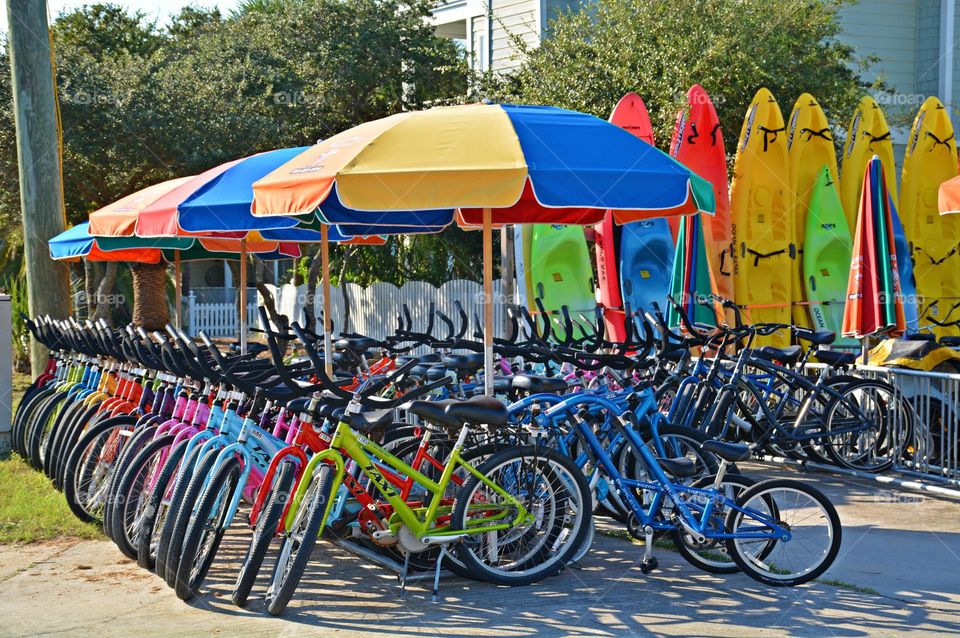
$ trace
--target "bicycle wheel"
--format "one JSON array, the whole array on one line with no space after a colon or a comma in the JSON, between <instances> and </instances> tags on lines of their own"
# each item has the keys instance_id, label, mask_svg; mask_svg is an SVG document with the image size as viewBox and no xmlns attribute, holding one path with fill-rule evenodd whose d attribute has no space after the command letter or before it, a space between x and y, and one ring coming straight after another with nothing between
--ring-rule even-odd
<instances>
[{"instance_id":1,"label":"bicycle wheel","mask_svg":"<svg viewBox=\"0 0 960 638\"><path fill-rule=\"evenodd\" d=\"M728 553L744 573L765 584L776 586L795 586L815 579L830 567L839 552L842 533L839 517L832 503L819 491L805 483L788 479L776 479L760 482L743 492L737 502L737 508L730 511L726 523L727 531L735 536L727 541ZM756 534L774 532L771 522L790 533L789 539L779 538L771 548L770 539L756 538Z\"/></svg>"},{"instance_id":2,"label":"bicycle wheel","mask_svg":"<svg viewBox=\"0 0 960 638\"><path fill-rule=\"evenodd\" d=\"M258 516L252 538L238 574L231 598L234 604L241 607L245 606L272 540L276 537L281 518L289 502L296 477L297 463L291 460L286 460L281 463L270 489L270 493L265 506Z\"/></svg>"},{"instance_id":3,"label":"bicycle wheel","mask_svg":"<svg viewBox=\"0 0 960 638\"><path fill-rule=\"evenodd\" d=\"M151 485L162 468L161 462L174 439L175 435L166 435L152 441L136 454L126 466L117 482L112 501L114 506L110 509L112 537L123 555L136 560L137 556L138 535L141 531L141 520L145 515L150 499L150 493L144 489Z\"/></svg>"},{"instance_id":4,"label":"bicycle wheel","mask_svg":"<svg viewBox=\"0 0 960 638\"><path fill-rule=\"evenodd\" d=\"M186 450L187 441L183 440L167 451L167 456L157 476L149 493L143 514L139 519L139 529L136 533L137 563L145 569L153 569L156 564L159 537L169 508L169 501L168 496L173 489L180 463Z\"/></svg>"},{"instance_id":5,"label":"bicycle wheel","mask_svg":"<svg viewBox=\"0 0 960 638\"><path fill-rule=\"evenodd\" d=\"M174 528L177 522L177 515L191 481L192 473L202 448L198 443L183 459L181 464L174 469L169 481L173 481L173 488L168 497L165 492L159 504L158 517L154 527L156 538L155 572L162 578L166 579L167 559L170 549ZM174 554L174 560L178 561L179 552L179 546ZM171 567L174 571L179 562L174 562Z\"/></svg>"},{"instance_id":6,"label":"bicycle wheel","mask_svg":"<svg viewBox=\"0 0 960 638\"><path fill-rule=\"evenodd\" d=\"M865 380L855 383L850 383L843 388L841 397L835 397L827 411L825 428L827 433L822 439L830 457L840 466L868 472L880 472L889 468L902 454L911 439L913 426L912 409L890 384L874 380Z\"/></svg>"},{"instance_id":7,"label":"bicycle wheel","mask_svg":"<svg viewBox=\"0 0 960 638\"><path fill-rule=\"evenodd\" d=\"M27 440L29 428L34 416L48 398L56 392L55 388L51 385L38 390L29 399L25 396L21 401L17 409L11 432L11 447L23 458L28 459Z\"/></svg>"},{"instance_id":8,"label":"bicycle wheel","mask_svg":"<svg viewBox=\"0 0 960 638\"><path fill-rule=\"evenodd\" d=\"M105 420L89 430L82 436L72 451L67 463L64 480L64 495L71 510L77 517L86 522L100 521L108 495L108 489L118 456L126 437L121 436L120 432L132 427L132 418L127 415Z\"/></svg>"},{"instance_id":9,"label":"bicycle wheel","mask_svg":"<svg viewBox=\"0 0 960 638\"><path fill-rule=\"evenodd\" d=\"M505 521L514 520L516 507L484 481L473 475L461 488L455 500L450 529L467 531L469 535L456 545L457 557L479 578L499 585L526 585L558 573L582 546L593 523L590 489L581 471L567 458L552 450L523 446L498 452L477 468L478 472L522 504L530 516L526 521L504 530L470 534L470 529L488 525L491 518L498 517Z\"/></svg>"},{"instance_id":10,"label":"bicycle wheel","mask_svg":"<svg viewBox=\"0 0 960 638\"><path fill-rule=\"evenodd\" d=\"M227 458L220 466L216 467L210 480L202 494L185 533L179 565L176 572L174 589L180 600L188 600L194 596L202 583L215 557L226 529L226 522L231 513L230 509L235 492L238 488L241 474L241 462L238 457L233 456ZM197 475L195 480L202 477Z\"/></svg>"},{"instance_id":11,"label":"bicycle wheel","mask_svg":"<svg viewBox=\"0 0 960 638\"><path fill-rule=\"evenodd\" d=\"M279 615L287 606L300 582L321 529L334 486L334 468L322 462L317 466L291 527L285 534L274 568L272 580L265 596L266 610L272 615Z\"/></svg>"},{"instance_id":12,"label":"bicycle wheel","mask_svg":"<svg viewBox=\"0 0 960 638\"><path fill-rule=\"evenodd\" d=\"M187 529L193 516L194 508L204 489L205 478L211 473L220 450L214 449L209 451L200 460L196 467L187 466L186 473L180 478L187 481L186 489L181 493L179 502L171 505L171 509L168 515L174 521L167 539L167 551L165 557L164 579L171 588L176 586L178 569L183 557L183 544Z\"/></svg>"}]
</instances>

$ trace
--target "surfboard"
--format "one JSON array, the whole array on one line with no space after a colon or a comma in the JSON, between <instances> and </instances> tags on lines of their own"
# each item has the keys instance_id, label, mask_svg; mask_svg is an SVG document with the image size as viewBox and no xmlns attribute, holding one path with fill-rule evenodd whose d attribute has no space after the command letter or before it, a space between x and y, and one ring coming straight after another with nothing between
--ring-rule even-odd
<instances>
[{"instance_id":1,"label":"surfboard","mask_svg":"<svg viewBox=\"0 0 960 638\"><path fill-rule=\"evenodd\" d=\"M558 311L566 305L573 320L579 317L592 323L594 319L594 309L596 305L593 286L593 268L590 253L582 227L540 224L531 226L529 261L525 263L531 284L530 297L541 297L546 311ZM563 336L564 323L562 317L556 316L553 323Z\"/></svg>"},{"instance_id":2,"label":"surfboard","mask_svg":"<svg viewBox=\"0 0 960 638\"><path fill-rule=\"evenodd\" d=\"M641 312L649 311L654 301L666 315L667 297L670 293L675 246L668 222L665 218L653 218L623 225L621 229L621 237L618 257L621 292L624 302L630 304L631 309Z\"/></svg>"},{"instance_id":3,"label":"surfboard","mask_svg":"<svg viewBox=\"0 0 960 638\"><path fill-rule=\"evenodd\" d=\"M729 299L734 299L734 287L732 275L733 254L726 156L722 131L717 113L709 95L700 85L696 84L687 91L687 108L678 114L669 153L696 174L712 183L716 202L716 212L713 216L701 214L701 221L708 262L718 294Z\"/></svg>"},{"instance_id":4,"label":"surfboard","mask_svg":"<svg viewBox=\"0 0 960 638\"><path fill-rule=\"evenodd\" d=\"M748 306L748 319L755 323L791 323L792 271L795 266L795 248L793 244L792 197L789 186L788 159L785 124L775 97L765 88L761 88L754 97L746 113L737 148L731 192L731 225L734 250L733 276L737 303ZM782 333L754 340L754 345L787 346L790 342L789 330Z\"/></svg>"},{"instance_id":5,"label":"surfboard","mask_svg":"<svg viewBox=\"0 0 960 638\"><path fill-rule=\"evenodd\" d=\"M892 140L890 130L880 106L871 96L864 96L855 111L849 125L842 155L840 171L840 192L848 224L851 229L855 229L862 186L867 165L874 155L878 156L882 163L889 182L888 186L894 205L898 205L897 191L894 177L896 173Z\"/></svg>"},{"instance_id":6,"label":"surfboard","mask_svg":"<svg viewBox=\"0 0 960 638\"><path fill-rule=\"evenodd\" d=\"M802 259L803 280L806 298L810 304L811 327L820 330L832 330L839 336L842 326L845 299L852 254L852 239L838 191L835 177L826 165L821 167L807 200L807 213L805 221L805 243Z\"/></svg>"},{"instance_id":7,"label":"surfboard","mask_svg":"<svg viewBox=\"0 0 960 638\"><path fill-rule=\"evenodd\" d=\"M792 314L794 323L801 326L811 326L810 308L802 303L807 301L802 278L804 274L802 264L807 213L810 206L810 200L822 168L826 166L830 174L831 184L838 184L838 173L834 143L829 123L817 100L808 93L803 93L796 101L788 121L787 142L790 182L790 189L794 196L794 208L792 216L794 223L794 243L800 256L793 271L793 304Z\"/></svg>"},{"instance_id":8,"label":"surfboard","mask_svg":"<svg viewBox=\"0 0 960 638\"><path fill-rule=\"evenodd\" d=\"M612 213L608 211L603 221L595 226L595 239L594 248L596 256L598 299L604 310L605 321L608 337L615 341L623 341L625 337L623 303L618 272L618 257L620 234L618 227L614 224ZM612 111L609 121L630 132L650 145L654 144L653 130L646 107L641 97L630 91L622 97Z\"/></svg>"},{"instance_id":9,"label":"surfboard","mask_svg":"<svg viewBox=\"0 0 960 638\"><path fill-rule=\"evenodd\" d=\"M957 175L957 152L953 129L948 112L938 98L930 97L922 105L913 123L905 152L901 182L900 215L914 261L914 273L924 315L928 317L941 318L960 297L960 255L957 251L960 221L955 215L939 216L937 197L939 185ZM933 332L943 336L944 331L938 328ZM921 317L921 324L930 323Z\"/></svg>"}]
</instances>

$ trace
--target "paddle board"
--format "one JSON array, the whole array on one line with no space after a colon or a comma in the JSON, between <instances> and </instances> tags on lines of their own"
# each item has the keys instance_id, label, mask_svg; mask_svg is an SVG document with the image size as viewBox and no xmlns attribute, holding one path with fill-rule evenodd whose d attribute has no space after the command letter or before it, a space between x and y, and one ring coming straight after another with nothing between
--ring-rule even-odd
<instances>
[{"instance_id":1,"label":"paddle board","mask_svg":"<svg viewBox=\"0 0 960 638\"><path fill-rule=\"evenodd\" d=\"M953 129L948 112L937 98L931 96L922 105L914 121L907 143L901 180L900 216L914 260L914 273L925 316L939 318L960 298L960 257L957 253L960 219L953 215L941 216L938 210L938 188L941 183L957 176L957 152ZM939 327L935 332L938 336L945 333ZM921 317L921 324L930 323Z\"/></svg>"},{"instance_id":2,"label":"paddle board","mask_svg":"<svg viewBox=\"0 0 960 638\"><path fill-rule=\"evenodd\" d=\"M838 184L838 173L834 143L829 123L817 100L811 94L805 93L796 100L787 125L787 142L790 182L790 189L794 196L793 222L794 243L797 248L798 258L794 269L792 317L795 324L802 326L812 326L809 308L803 302L807 301L802 280L804 275L802 265L807 213L810 203L810 199L822 168L828 167L832 184Z\"/></svg>"},{"instance_id":3,"label":"paddle board","mask_svg":"<svg viewBox=\"0 0 960 638\"><path fill-rule=\"evenodd\" d=\"M889 182L889 191L896 206L898 202L894 176L896 175L892 140L890 130L880 106L871 96L864 96L855 111L848 128L841 161L840 176L840 192L848 224L851 229L855 229L862 186L867 164L874 155L878 156L882 163Z\"/></svg>"},{"instance_id":4,"label":"paddle board","mask_svg":"<svg viewBox=\"0 0 960 638\"><path fill-rule=\"evenodd\" d=\"M608 211L603 221L595 226L595 240L594 247L596 256L598 299L604 310L605 321L608 337L615 341L623 341L625 337L623 302L618 274L618 256L620 233L618 227L614 223L612 213ZM642 99L636 93L630 92L622 97L612 111L609 121L630 132L650 145L654 144L653 130L646 107Z\"/></svg>"},{"instance_id":5,"label":"paddle board","mask_svg":"<svg viewBox=\"0 0 960 638\"><path fill-rule=\"evenodd\" d=\"M574 319L579 317L591 323L594 319L595 299L593 285L593 268L590 253L582 227L557 225L537 224L531 226L529 260L525 263L531 285L528 297L541 297L546 311L558 311L565 305ZM561 337L564 333L563 317L557 316L553 319Z\"/></svg>"},{"instance_id":6,"label":"paddle board","mask_svg":"<svg viewBox=\"0 0 960 638\"><path fill-rule=\"evenodd\" d=\"M726 156L722 131L717 113L707 92L700 85L694 84L687 93L687 108L678 114L670 149L671 155L699 176L710 181L713 186L716 203L716 215L701 215L701 221L709 265L718 293L728 299L734 299L734 287L732 275L733 254Z\"/></svg>"},{"instance_id":7,"label":"paddle board","mask_svg":"<svg viewBox=\"0 0 960 638\"><path fill-rule=\"evenodd\" d=\"M795 265L795 249L793 244L792 197L789 187L788 156L786 142L786 128L779 106L769 90L761 88L756 94L746 113L737 148L731 192L731 224L734 253L733 275L737 303L748 306L748 319L753 322L791 323L792 271ZM789 330L782 333L754 340L755 345L787 346L790 342Z\"/></svg>"},{"instance_id":8,"label":"paddle board","mask_svg":"<svg viewBox=\"0 0 960 638\"><path fill-rule=\"evenodd\" d=\"M852 254L852 239L834 176L827 165L821 167L807 199L807 213L805 223L805 243L802 258L803 279L806 298L810 304L811 327L818 330L832 330L839 336L842 326L845 299Z\"/></svg>"}]
</instances>

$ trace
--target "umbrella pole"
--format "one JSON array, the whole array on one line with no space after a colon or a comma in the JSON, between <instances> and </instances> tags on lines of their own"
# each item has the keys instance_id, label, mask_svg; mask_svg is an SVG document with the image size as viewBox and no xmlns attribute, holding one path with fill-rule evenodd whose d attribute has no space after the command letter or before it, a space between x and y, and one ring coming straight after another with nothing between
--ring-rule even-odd
<instances>
[{"instance_id":1,"label":"umbrella pole","mask_svg":"<svg viewBox=\"0 0 960 638\"><path fill-rule=\"evenodd\" d=\"M493 396L494 369L493 356L493 291L492 272L493 252L492 229L492 210L488 208L483 208L483 281L484 303L483 313L484 321L484 389L487 396Z\"/></svg>"},{"instance_id":2,"label":"umbrella pole","mask_svg":"<svg viewBox=\"0 0 960 638\"><path fill-rule=\"evenodd\" d=\"M329 227L324 224L321 228L321 254L322 276L323 310L323 338L325 371L328 376L333 376L333 361L331 307L330 265L329 260Z\"/></svg>"},{"instance_id":3,"label":"umbrella pole","mask_svg":"<svg viewBox=\"0 0 960 638\"><path fill-rule=\"evenodd\" d=\"M239 293L240 304L239 315L239 337L241 353L246 355L247 351L247 263L246 239L240 239L240 280L239 284L240 288Z\"/></svg>"},{"instance_id":4,"label":"umbrella pole","mask_svg":"<svg viewBox=\"0 0 960 638\"><path fill-rule=\"evenodd\" d=\"M864 336L861 341L861 361L862 365L868 365L869 347L869 337Z\"/></svg>"},{"instance_id":5,"label":"umbrella pole","mask_svg":"<svg viewBox=\"0 0 960 638\"><path fill-rule=\"evenodd\" d=\"M182 329L181 277L181 267L179 251L178 249L174 254L175 286L175 325L178 330Z\"/></svg>"}]
</instances>

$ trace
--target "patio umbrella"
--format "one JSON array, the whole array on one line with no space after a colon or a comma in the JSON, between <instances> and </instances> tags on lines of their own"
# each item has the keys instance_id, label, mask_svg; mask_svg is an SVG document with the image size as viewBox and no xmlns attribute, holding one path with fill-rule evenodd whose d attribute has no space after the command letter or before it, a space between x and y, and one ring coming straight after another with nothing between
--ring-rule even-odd
<instances>
[{"instance_id":1,"label":"patio umbrella","mask_svg":"<svg viewBox=\"0 0 960 638\"><path fill-rule=\"evenodd\" d=\"M889 193L888 194L882 163L875 156L868 164L862 189L853 248L853 253L842 326L843 336L862 339L866 350L866 341L871 335L884 334L899 336L905 331L905 321L901 293Z\"/></svg>"},{"instance_id":2,"label":"patio umbrella","mask_svg":"<svg viewBox=\"0 0 960 638\"><path fill-rule=\"evenodd\" d=\"M306 146L265 152L221 164L198 175L173 179L142 189L92 213L90 217L91 233L98 236L180 237L184 236L225 237L241 240L235 247L240 254L240 341L242 350L246 349L246 253L264 253L276 250L275 242L269 250L254 249L248 240L257 241L311 242L320 240L320 233L296 231L299 219L279 217L271 219L255 218L250 213L253 182L303 151ZM174 252L176 312L178 326L180 319L180 252ZM223 244L220 249L212 249L212 253L234 253L234 247ZM332 239L336 241L344 239L341 233L335 232ZM290 231L281 235L273 232L280 230Z\"/></svg>"},{"instance_id":3,"label":"patio umbrella","mask_svg":"<svg viewBox=\"0 0 960 638\"><path fill-rule=\"evenodd\" d=\"M617 224L655 216L691 213L714 208L712 186L678 163L621 128L593 116L552 107L491 104L476 104L402 113L354 127L313 146L254 184L254 216L310 214L322 209L335 187L337 200L347 210L376 213L379 224L423 227L426 211L456 213L458 224L483 228L484 330L487 393L493 392L492 226L523 223L594 224L610 209Z\"/></svg>"},{"instance_id":4,"label":"patio umbrella","mask_svg":"<svg viewBox=\"0 0 960 638\"><path fill-rule=\"evenodd\" d=\"M960 175L946 181L941 184L938 190L938 203L939 211L941 215L960 213Z\"/></svg>"},{"instance_id":5,"label":"patio umbrella","mask_svg":"<svg viewBox=\"0 0 960 638\"><path fill-rule=\"evenodd\" d=\"M682 306L685 318L691 323L699 323L709 325L716 325L716 316L709 306L698 303L717 293L717 288L710 265L705 240L705 235L701 215L697 215L681 217L679 227L671 281L671 296ZM668 308L668 324L673 327L681 325L680 316L671 304ZM722 308L716 311L722 314Z\"/></svg>"}]
</instances>

